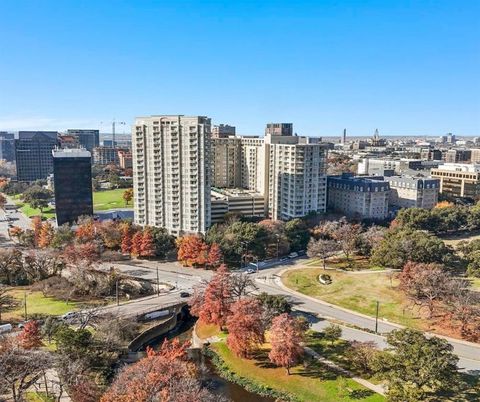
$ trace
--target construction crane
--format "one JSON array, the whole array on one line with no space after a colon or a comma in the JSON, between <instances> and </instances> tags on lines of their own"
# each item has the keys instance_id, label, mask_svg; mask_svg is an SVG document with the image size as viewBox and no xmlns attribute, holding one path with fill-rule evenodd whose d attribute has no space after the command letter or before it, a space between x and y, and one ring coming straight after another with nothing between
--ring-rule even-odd
<instances>
[{"instance_id":1,"label":"construction crane","mask_svg":"<svg viewBox=\"0 0 480 402\"><path fill-rule=\"evenodd\" d=\"M126 123L124 122L117 122L114 117L114 119L112 121L112 146L114 154L114 163L116 164L118 161L118 156L116 152L116 125L124 125L125 127ZM103 124L103 122L100 123Z\"/></svg>"}]
</instances>

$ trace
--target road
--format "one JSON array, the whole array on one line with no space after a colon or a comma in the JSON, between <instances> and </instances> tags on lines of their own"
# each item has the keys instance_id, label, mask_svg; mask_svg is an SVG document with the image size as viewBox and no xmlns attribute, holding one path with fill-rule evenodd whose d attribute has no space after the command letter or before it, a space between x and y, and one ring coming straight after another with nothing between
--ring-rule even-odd
<instances>
[{"instance_id":1,"label":"road","mask_svg":"<svg viewBox=\"0 0 480 402\"><path fill-rule=\"evenodd\" d=\"M23 229L31 229L31 223L30 219L23 214L19 209L17 210L14 202L7 196L7 203L4 210L0 209L0 247L6 247L14 245L14 242L10 238L8 231L8 225L18 226ZM11 220L7 222L7 216Z\"/></svg>"},{"instance_id":2,"label":"road","mask_svg":"<svg viewBox=\"0 0 480 402\"><path fill-rule=\"evenodd\" d=\"M375 327L375 319L305 296L282 286L279 275L281 271L294 267L295 263L287 263L263 270L252 275L254 279L259 292L266 292L272 294L282 294L288 296L294 305L295 311L306 313L312 325L312 329L321 331L332 321L344 324L342 338L347 340L368 341L373 341L381 348L385 348L387 344L384 336L361 330L363 328L373 331ZM126 264L115 264L115 267L125 274L144 279L156 281L156 271L158 267L160 281L173 285L176 289L173 294L162 296L158 301L153 299L141 301L144 307L154 305L161 299L161 303L171 303L172 300L181 301L179 293L183 290L190 291L203 280L207 280L214 274L210 271L181 267L177 262L164 263L141 261ZM464 372L480 375L480 345L448 338L449 342L454 346L454 351L459 357L459 366ZM385 334L401 326L380 320L378 324L378 333ZM135 308L135 302L131 302L130 305L122 308L124 312ZM301 265L301 260L296 263Z\"/></svg>"}]
</instances>

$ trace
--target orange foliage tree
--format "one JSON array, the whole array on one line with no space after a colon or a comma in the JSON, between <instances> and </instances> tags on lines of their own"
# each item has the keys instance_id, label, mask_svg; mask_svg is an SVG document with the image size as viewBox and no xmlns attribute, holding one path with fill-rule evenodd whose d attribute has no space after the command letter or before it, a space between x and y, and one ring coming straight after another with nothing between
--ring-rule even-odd
<instances>
[{"instance_id":1,"label":"orange foliage tree","mask_svg":"<svg viewBox=\"0 0 480 402\"><path fill-rule=\"evenodd\" d=\"M218 399L202 386L195 376L194 365L186 361L185 346L177 343L167 341L157 353L148 348L147 356L136 363L125 368L118 376L110 388L101 398L101 402L139 402L156 401L161 402L186 401L193 401L212 402Z\"/></svg>"},{"instance_id":2,"label":"orange foliage tree","mask_svg":"<svg viewBox=\"0 0 480 402\"><path fill-rule=\"evenodd\" d=\"M38 246L41 248L45 248L49 247L55 235L55 231L53 227L49 222L46 222L42 224L38 241Z\"/></svg>"},{"instance_id":3,"label":"orange foliage tree","mask_svg":"<svg viewBox=\"0 0 480 402\"><path fill-rule=\"evenodd\" d=\"M126 254L130 254L132 250L132 238L131 229L127 226L126 225L123 229L122 234L122 240L121 247L122 253Z\"/></svg>"},{"instance_id":4,"label":"orange foliage tree","mask_svg":"<svg viewBox=\"0 0 480 402\"><path fill-rule=\"evenodd\" d=\"M438 209L445 208L450 208L455 206L455 204L451 202L447 201L441 201L437 203L434 208Z\"/></svg>"},{"instance_id":5,"label":"orange foliage tree","mask_svg":"<svg viewBox=\"0 0 480 402\"><path fill-rule=\"evenodd\" d=\"M264 336L264 326L261 318L263 311L261 304L257 299L247 298L236 301L231 307L231 314L227 320L227 330L228 328L227 344L232 351L238 356L243 357L247 357L261 344L265 341Z\"/></svg>"},{"instance_id":6,"label":"orange foliage tree","mask_svg":"<svg viewBox=\"0 0 480 402\"><path fill-rule=\"evenodd\" d=\"M34 241L36 246L40 245L39 244L41 234L42 226L42 221L40 217L38 216L34 216L31 220L32 227L34 232Z\"/></svg>"},{"instance_id":7,"label":"orange foliage tree","mask_svg":"<svg viewBox=\"0 0 480 402\"><path fill-rule=\"evenodd\" d=\"M269 353L269 358L271 362L278 366L285 367L288 375L290 374L290 368L299 362L305 351L301 345L305 337L305 324L287 313L284 313L274 318L270 329L270 336L271 350Z\"/></svg>"},{"instance_id":8,"label":"orange foliage tree","mask_svg":"<svg viewBox=\"0 0 480 402\"><path fill-rule=\"evenodd\" d=\"M213 324L218 325L222 329L226 324L227 318L230 313L230 307L233 301L232 291L233 291L231 275L226 266L223 263L218 269L202 293L197 292L191 304L192 308L192 314L197 315L200 321L207 324Z\"/></svg>"},{"instance_id":9,"label":"orange foliage tree","mask_svg":"<svg viewBox=\"0 0 480 402\"><path fill-rule=\"evenodd\" d=\"M190 266L203 265L207 262L208 252L208 247L200 237L196 235L188 235L177 239L178 252L177 255L177 260L182 263L183 266Z\"/></svg>"},{"instance_id":10,"label":"orange foliage tree","mask_svg":"<svg viewBox=\"0 0 480 402\"><path fill-rule=\"evenodd\" d=\"M43 345L41 333L40 328L38 321L32 320L26 323L22 331L18 336L19 344L25 349L30 349L37 348Z\"/></svg>"},{"instance_id":11,"label":"orange foliage tree","mask_svg":"<svg viewBox=\"0 0 480 402\"><path fill-rule=\"evenodd\" d=\"M141 231L137 231L133 236L132 240L131 251L132 256L138 257L137 256L141 255L141 251L143 239L143 235Z\"/></svg>"},{"instance_id":12,"label":"orange foliage tree","mask_svg":"<svg viewBox=\"0 0 480 402\"><path fill-rule=\"evenodd\" d=\"M213 243L210 247L210 248L208 252L208 256L207 263L209 267L215 268L219 266L221 264L223 257L220 247L217 243Z\"/></svg>"},{"instance_id":13,"label":"orange foliage tree","mask_svg":"<svg viewBox=\"0 0 480 402\"><path fill-rule=\"evenodd\" d=\"M86 221L80 224L79 225L77 229L75 234L76 238L79 243L86 243L91 242L95 240L96 234L96 229L93 220L86 220Z\"/></svg>"},{"instance_id":14,"label":"orange foliage tree","mask_svg":"<svg viewBox=\"0 0 480 402\"><path fill-rule=\"evenodd\" d=\"M140 255L144 257L151 257L155 256L155 250L156 252L154 241L151 230L147 228L148 229L145 229L142 235L142 239L140 251Z\"/></svg>"}]
</instances>

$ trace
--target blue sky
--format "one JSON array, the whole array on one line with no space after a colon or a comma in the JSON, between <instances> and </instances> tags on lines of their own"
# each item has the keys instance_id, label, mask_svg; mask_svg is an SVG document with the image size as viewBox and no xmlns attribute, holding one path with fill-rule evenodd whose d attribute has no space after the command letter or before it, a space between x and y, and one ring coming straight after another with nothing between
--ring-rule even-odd
<instances>
[{"instance_id":1,"label":"blue sky","mask_svg":"<svg viewBox=\"0 0 480 402\"><path fill-rule=\"evenodd\" d=\"M131 123L135 116L154 114L199 114L211 116L214 123L236 124L239 134L261 134L267 121L292 121L297 133L308 135L339 135L346 126L350 135L371 135L377 126L383 135L436 135L452 131L459 135L480 135L480 0L444 1L417 0L347 1L162 1L0 0L0 129L64 129L70 127L93 127L108 131L107 122L114 118Z\"/></svg>"}]
</instances>

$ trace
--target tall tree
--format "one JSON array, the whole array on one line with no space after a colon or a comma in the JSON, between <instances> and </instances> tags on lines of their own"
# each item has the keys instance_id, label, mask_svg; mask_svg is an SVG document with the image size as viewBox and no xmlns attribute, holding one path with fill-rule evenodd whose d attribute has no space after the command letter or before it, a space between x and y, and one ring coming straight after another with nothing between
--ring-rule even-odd
<instances>
[{"instance_id":1,"label":"tall tree","mask_svg":"<svg viewBox=\"0 0 480 402\"><path fill-rule=\"evenodd\" d=\"M132 250L132 236L130 227L127 226L123 228L122 235L122 239L121 250L123 254L130 254Z\"/></svg>"},{"instance_id":2,"label":"tall tree","mask_svg":"<svg viewBox=\"0 0 480 402\"><path fill-rule=\"evenodd\" d=\"M7 201L6 197L2 194L0 194L0 209L4 209L7 202Z\"/></svg>"},{"instance_id":3,"label":"tall tree","mask_svg":"<svg viewBox=\"0 0 480 402\"><path fill-rule=\"evenodd\" d=\"M288 375L290 375L290 368L299 362L304 352L302 344L305 336L305 324L299 320L286 313L284 313L273 318L270 330L270 336L271 350L269 353L269 358L271 362L278 366L285 367Z\"/></svg>"},{"instance_id":4,"label":"tall tree","mask_svg":"<svg viewBox=\"0 0 480 402\"><path fill-rule=\"evenodd\" d=\"M141 231L138 231L133 235L131 249L131 254L136 257L141 255L141 251L143 239L143 235Z\"/></svg>"},{"instance_id":5,"label":"tall tree","mask_svg":"<svg viewBox=\"0 0 480 402\"><path fill-rule=\"evenodd\" d=\"M345 223L339 227L333 234L334 239L337 240L347 260L349 267L353 266L352 265L351 257L357 249L357 244L358 238L361 232L361 225L355 224Z\"/></svg>"},{"instance_id":6,"label":"tall tree","mask_svg":"<svg viewBox=\"0 0 480 402\"><path fill-rule=\"evenodd\" d=\"M38 246L39 244L42 228L42 221L40 217L38 216L34 216L31 220L32 227L34 234L34 238L35 246Z\"/></svg>"},{"instance_id":7,"label":"tall tree","mask_svg":"<svg viewBox=\"0 0 480 402\"><path fill-rule=\"evenodd\" d=\"M208 402L219 401L218 397L214 396L206 389L202 387L200 383L195 377L195 372L191 364L178 358L174 359L168 358L162 354L153 353L150 351L145 358L132 365L126 366L117 377L110 388L101 398L101 402L142 402L159 401L164 402L197 401Z\"/></svg>"},{"instance_id":8,"label":"tall tree","mask_svg":"<svg viewBox=\"0 0 480 402\"><path fill-rule=\"evenodd\" d=\"M41 248L46 248L50 246L53 240L55 235L55 231L53 227L50 222L44 222L41 227L38 242L38 246Z\"/></svg>"},{"instance_id":9,"label":"tall tree","mask_svg":"<svg viewBox=\"0 0 480 402\"><path fill-rule=\"evenodd\" d=\"M37 348L43 345L41 331L39 322L35 320L32 320L27 322L22 330L22 332L18 335L18 339L21 346L25 349L30 349Z\"/></svg>"},{"instance_id":10,"label":"tall tree","mask_svg":"<svg viewBox=\"0 0 480 402\"><path fill-rule=\"evenodd\" d=\"M226 325L227 319L230 313L230 309L232 302L232 289L231 274L225 264L222 264L217 270L215 274L207 285L202 298L198 300L202 304L197 308L199 319L205 323L218 325L221 330Z\"/></svg>"},{"instance_id":11,"label":"tall tree","mask_svg":"<svg viewBox=\"0 0 480 402\"><path fill-rule=\"evenodd\" d=\"M264 326L261 320L262 310L260 302L255 299L245 298L237 301L231 307L231 314L227 320L227 330L228 328L227 344L232 351L238 356L243 357L247 357L261 344L265 341L264 336Z\"/></svg>"},{"instance_id":12,"label":"tall tree","mask_svg":"<svg viewBox=\"0 0 480 402\"><path fill-rule=\"evenodd\" d=\"M143 257L151 257L155 256L155 248L152 233L150 229L147 227L144 231L142 236L141 251L140 255Z\"/></svg>"},{"instance_id":13,"label":"tall tree","mask_svg":"<svg viewBox=\"0 0 480 402\"><path fill-rule=\"evenodd\" d=\"M206 256L207 250L206 245L200 237L196 235L188 235L177 239L178 253L177 258L180 263L184 266L189 266L191 267L203 262L204 263L206 262L207 254Z\"/></svg>"},{"instance_id":14,"label":"tall tree","mask_svg":"<svg viewBox=\"0 0 480 402\"><path fill-rule=\"evenodd\" d=\"M457 367L458 357L453 354L453 346L443 339L436 337L428 338L419 331L408 329L391 331L387 336L387 341L390 346L385 356L380 362L379 375L387 381L387 392L389 400L401 402L411 402L425 400L434 400L441 392L453 390L459 383L459 375Z\"/></svg>"},{"instance_id":15,"label":"tall tree","mask_svg":"<svg viewBox=\"0 0 480 402\"><path fill-rule=\"evenodd\" d=\"M221 264L223 257L220 247L217 243L213 243L210 247L208 252L208 256L207 263L209 267L214 268L218 267Z\"/></svg>"},{"instance_id":16,"label":"tall tree","mask_svg":"<svg viewBox=\"0 0 480 402\"><path fill-rule=\"evenodd\" d=\"M292 306L286 296L282 295L273 295L263 292L256 297L262 305L263 310L262 319L264 322L266 327L270 326L272 320L277 316L286 313L291 313Z\"/></svg>"},{"instance_id":17,"label":"tall tree","mask_svg":"<svg viewBox=\"0 0 480 402\"><path fill-rule=\"evenodd\" d=\"M307 226L303 220L297 218L289 221L285 225L285 233L288 240L290 244L290 250L295 251L305 250L308 244L310 237L310 233Z\"/></svg>"},{"instance_id":18,"label":"tall tree","mask_svg":"<svg viewBox=\"0 0 480 402\"><path fill-rule=\"evenodd\" d=\"M312 238L308 244L307 251L307 255L312 258L321 258L323 263L323 269L326 270L326 260L330 257L334 255L339 249L339 245L335 240L321 239L316 240Z\"/></svg>"},{"instance_id":19,"label":"tall tree","mask_svg":"<svg viewBox=\"0 0 480 402\"><path fill-rule=\"evenodd\" d=\"M125 202L125 205L129 205L129 204L133 198L133 188L129 188L131 189L126 189L123 193L122 197Z\"/></svg>"}]
</instances>

